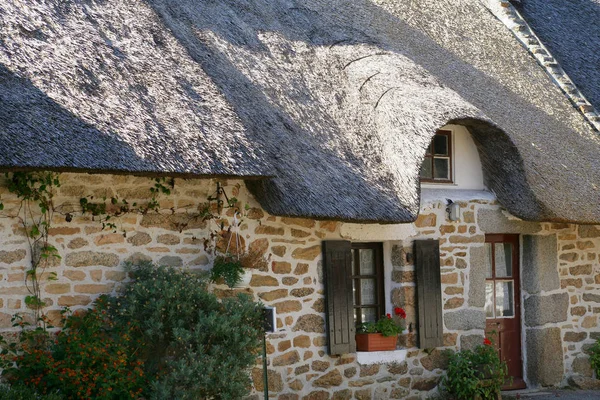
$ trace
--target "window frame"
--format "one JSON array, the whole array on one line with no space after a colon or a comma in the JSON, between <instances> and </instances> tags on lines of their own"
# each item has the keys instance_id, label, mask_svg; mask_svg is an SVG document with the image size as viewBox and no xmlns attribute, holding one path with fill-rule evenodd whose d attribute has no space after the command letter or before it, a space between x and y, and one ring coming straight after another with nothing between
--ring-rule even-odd
<instances>
[{"instance_id":1,"label":"window frame","mask_svg":"<svg viewBox=\"0 0 600 400\"><path fill-rule=\"evenodd\" d=\"M374 250L374 264L375 275L356 275L353 270L351 277L355 291L353 294L353 308L356 312L355 324L357 326L366 321L362 321L362 314L359 310L363 308L376 308L376 320L385 314L384 272L383 253L383 242L351 242L351 250L353 250L353 260L355 268L359 268L360 253L359 249L370 249ZM360 284L355 284L362 279L375 279L376 283L376 290L377 304L373 305L361 304L360 301L361 289Z\"/></svg>"},{"instance_id":2,"label":"window frame","mask_svg":"<svg viewBox=\"0 0 600 400\"><path fill-rule=\"evenodd\" d=\"M454 183L454 170L453 149L452 130L443 129L445 130L437 130L428 147L429 154L426 153L419 171L420 182L426 183L443 184L450 184ZM436 179L435 176L435 158L448 158L449 179ZM441 156L435 157L434 148L435 137L439 135L446 136L448 141L448 156ZM431 159L432 174L432 178L425 178L421 177L421 170L426 159Z\"/></svg>"}]
</instances>

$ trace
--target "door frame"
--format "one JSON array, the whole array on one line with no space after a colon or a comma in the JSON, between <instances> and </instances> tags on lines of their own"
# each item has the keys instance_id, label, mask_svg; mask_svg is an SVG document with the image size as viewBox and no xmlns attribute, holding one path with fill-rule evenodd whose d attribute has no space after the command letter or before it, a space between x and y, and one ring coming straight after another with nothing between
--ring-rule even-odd
<instances>
[{"instance_id":1,"label":"door frame","mask_svg":"<svg viewBox=\"0 0 600 400\"><path fill-rule=\"evenodd\" d=\"M519 234L485 234L485 243L510 243L513 245L512 264L512 270L514 286L514 291L513 296L516 328L518 336L518 344L520 360L520 373L521 377L513 381L511 385L505 385L502 390L514 390L526 388L525 377L525 361L523 345L523 324L521 310L522 297L521 288L521 272L522 268L521 251L521 238ZM486 336L487 334L487 317L486 319ZM486 271L486 282L488 280ZM492 276L495 278L495 271Z\"/></svg>"}]
</instances>

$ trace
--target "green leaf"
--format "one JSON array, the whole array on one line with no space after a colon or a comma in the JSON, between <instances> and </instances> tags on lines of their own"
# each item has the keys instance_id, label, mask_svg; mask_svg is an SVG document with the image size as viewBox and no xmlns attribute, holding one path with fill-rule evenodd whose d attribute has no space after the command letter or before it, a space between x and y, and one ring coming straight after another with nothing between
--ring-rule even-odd
<instances>
[{"instance_id":1,"label":"green leaf","mask_svg":"<svg viewBox=\"0 0 600 400\"><path fill-rule=\"evenodd\" d=\"M1 212L4 208L4 204L0 202L0 210Z\"/></svg>"}]
</instances>

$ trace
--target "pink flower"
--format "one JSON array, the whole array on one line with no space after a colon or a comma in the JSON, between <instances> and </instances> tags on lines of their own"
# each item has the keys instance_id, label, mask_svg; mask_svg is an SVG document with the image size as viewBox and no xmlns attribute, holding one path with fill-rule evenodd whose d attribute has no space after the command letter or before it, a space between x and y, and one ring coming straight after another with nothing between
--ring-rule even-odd
<instances>
[{"instance_id":1,"label":"pink flower","mask_svg":"<svg viewBox=\"0 0 600 400\"><path fill-rule=\"evenodd\" d=\"M406 319L406 313L402 308L398 307L397 306L394 310L395 314L396 315L403 319Z\"/></svg>"},{"instance_id":2,"label":"pink flower","mask_svg":"<svg viewBox=\"0 0 600 400\"><path fill-rule=\"evenodd\" d=\"M489 346L493 345L492 344L491 340L487 339L489 338L484 338L483 344Z\"/></svg>"}]
</instances>

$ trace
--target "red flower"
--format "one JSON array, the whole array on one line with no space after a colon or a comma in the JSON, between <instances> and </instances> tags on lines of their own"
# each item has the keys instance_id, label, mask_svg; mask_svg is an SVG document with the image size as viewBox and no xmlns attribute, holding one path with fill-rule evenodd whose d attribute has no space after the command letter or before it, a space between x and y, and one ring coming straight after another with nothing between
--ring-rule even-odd
<instances>
[{"instance_id":1,"label":"red flower","mask_svg":"<svg viewBox=\"0 0 600 400\"><path fill-rule=\"evenodd\" d=\"M403 319L406 319L406 313L402 308L398 307L397 306L394 310L395 314L396 315Z\"/></svg>"},{"instance_id":2,"label":"red flower","mask_svg":"<svg viewBox=\"0 0 600 400\"><path fill-rule=\"evenodd\" d=\"M391 314L387 313L389 314L386 314L387 318L390 319L391 319Z\"/></svg>"},{"instance_id":3,"label":"red flower","mask_svg":"<svg viewBox=\"0 0 600 400\"><path fill-rule=\"evenodd\" d=\"M489 346L493 345L492 344L491 340L487 339L489 338L484 338L483 344Z\"/></svg>"}]
</instances>

